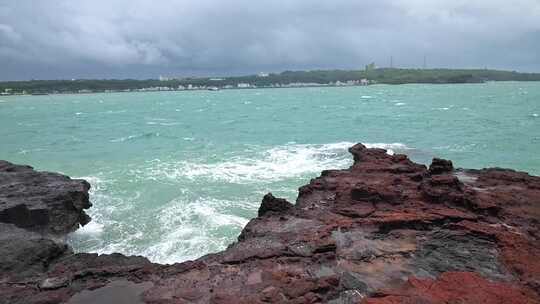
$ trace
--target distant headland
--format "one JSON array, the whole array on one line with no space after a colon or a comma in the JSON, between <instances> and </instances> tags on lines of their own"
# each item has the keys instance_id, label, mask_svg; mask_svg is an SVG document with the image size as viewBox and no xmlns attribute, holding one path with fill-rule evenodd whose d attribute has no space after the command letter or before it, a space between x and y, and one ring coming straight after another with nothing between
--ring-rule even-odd
<instances>
[{"instance_id":1,"label":"distant headland","mask_svg":"<svg viewBox=\"0 0 540 304\"><path fill-rule=\"evenodd\" d=\"M117 92L207 90L265 88L311 87L330 86L357 86L375 84L400 84L419 83L442 84L465 83L480 83L490 81L540 81L540 73L522 73L514 71L479 69L412 69L390 68L375 68L369 65L363 70L322 70L300 71L286 71L279 73L260 73L256 75L225 77L165 77L161 76L157 79L140 80L136 79L86 79L14 81L0 82L0 95L30 95Z\"/></svg>"}]
</instances>

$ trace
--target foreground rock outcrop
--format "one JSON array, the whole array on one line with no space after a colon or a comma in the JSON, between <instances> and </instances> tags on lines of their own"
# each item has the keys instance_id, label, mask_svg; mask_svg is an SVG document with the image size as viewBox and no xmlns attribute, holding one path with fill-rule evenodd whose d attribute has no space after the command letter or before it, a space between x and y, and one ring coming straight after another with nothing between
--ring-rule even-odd
<instances>
[{"instance_id":1,"label":"foreground rock outcrop","mask_svg":"<svg viewBox=\"0 0 540 304\"><path fill-rule=\"evenodd\" d=\"M141 303L469 303L540 303L540 178L507 169L455 170L449 160L435 159L429 168L411 161L404 155L389 155L383 149L369 149L360 144L350 148L355 164L346 170L329 170L299 189L299 195L295 205L268 194L264 199L257 218L251 220L234 243L225 250L193 261L171 265L152 264L144 258L118 255L73 254L67 247L39 229L25 221L21 225L14 216L0 218L0 250L21 253L20 258L0 259L0 303ZM11 164L3 162L0 171L0 203L11 208L25 202L18 187L28 187L23 181L10 183L19 186L5 187L4 177ZM50 186L52 192L68 209L80 211L90 204L74 188ZM60 216L49 217L45 230L70 231L74 222L61 226ZM33 196L46 195L50 180L44 179L39 191L29 191ZM38 173L32 171L32 185L39 185ZM88 188L79 182L81 191L87 193ZM78 216L79 223L84 224L86 216ZM34 255L23 255L30 250ZM27 200L37 201L29 195Z\"/></svg>"},{"instance_id":2,"label":"foreground rock outcrop","mask_svg":"<svg viewBox=\"0 0 540 304\"><path fill-rule=\"evenodd\" d=\"M66 176L55 173L34 171L32 167L15 165L5 161L0 161L0 222L11 223L19 227L31 230L54 234L64 235L77 229L79 224L84 225L90 221L89 216L83 211L91 206L88 193L90 186L85 180L73 180Z\"/></svg>"}]
</instances>

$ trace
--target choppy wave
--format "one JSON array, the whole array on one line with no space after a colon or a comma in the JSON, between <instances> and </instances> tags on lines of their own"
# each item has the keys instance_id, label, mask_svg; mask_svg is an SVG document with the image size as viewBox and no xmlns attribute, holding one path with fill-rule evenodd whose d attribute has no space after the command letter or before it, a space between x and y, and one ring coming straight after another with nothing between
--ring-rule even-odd
<instances>
[{"instance_id":1,"label":"choppy wave","mask_svg":"<svg viewBox=\"0 0 540 304\"><path fill-rule=\"evenodd\" d=\"M85 176L76 178L87 180L91 185L89 193L93 207L86 211L92 218L91 222L80 228L69 236L68 241L76 251L92 252L101 254L117 252L127 254L140 254L139 250L133 250L133 245L142 234L127 233L126 227L131 226L129 214L133 213L136 207L132 202L140 196L140 193L136 191L127 197L119 194L116 188L116 181L107 179L102 176L106 174L99 173L99 176Z\"/></svg>"},{"instance_id":2,"label":"choppy wave","mask_svg":"<svg viewBox=\"0 0 540 304\"><path fill-rule=\"evenodd\" d=\"M46 149L42 148L26 149L22 149L22 148L16 153L19 154L23 154L23 155L25 154L39 152L46 151Z\"/></svg>"},{"instance_id":3,"label":"choppy wave","mask_svg":"<svg viewBox=\"0 0 540 304\"><path fill-rule=\"evenodd\" d=\"M347 150L353 142L340 142L328 144L289 144L273 147L250 147L237 156L221 162L210 163L203 158L191 162L181 161L150 161L133 170L118 172L107 172L81 178L91 183L90 198L94 205L88 212L92 219L91 223L80 229L71 236L70 241L75 250L105 254L118 252L129 255L142 255L154 262L173 263L197 258L202 255L221 250L231 243L256 211L260 203L260 199L271 183L273 190L295 196L298 183L317 174L324 169L349 167L353 160ZM123 187L148 186L150 182L177 189L174 199L163 197L149 200L136 191L122 191ZM388 153L410 149L402 143L372 143L365 146L388 149ZM221 184L233 192L228 194L217 191L202 191L195 188L210 183L218 188ZM240 194L233 189L245 189ZM115 180L110 176L116 176L123 180Z\"/></svg>"},{"instance_id":4,"label":"choppy wave","mask_svg":"<svg viewBox=\"0 0 540 304\"><path fill-rule=\"evenodd\" d=\"M141 212L137 203L138 197L124 197L109 187L114 187L114 183L90 176L83 178L89 181L93 187L90 193L90 197L95 206L89 210L92 221L71 235L69 241L76 251L92 252L100 254L108 254L117 252L129 255L142 255L154 262L165 263L173 263L197 258L204 254L221 250L228 246L250 219L234 213L236 209L257 209L259 201L248 201L243 199L233 200L221 199L213 197L195 197L187 190L182 196L172 199L162 207L152 208L152 202L146 205L148 212Z\"/></svg>"},{"instance_id":5,"label":"choppy wave","mask_svg":"<svg viewBox=\"0 0 540 304\"><path fill-rule=\"evenodd\" d=\"M203 254L223 249L232 242L231 238L224 234L223 230L240 231L250 219L233 214L230 210L231 206L240 205L252 205L256 208L257 203L245 201L232 201L214 198L207 198L203 197L192 201L180 198L174 199L165 207L160 210L157 216L160 224L160 239L152 245L145 249L142 254L151 260L163 263L174 263L180 261L196 259Z\"/></svg>"},{"instance_id":6,"label":"choppy wave","mask_svg":"<svg viewBox=\"0 0 540 304\"><path fill-rule=\"evenodd\" d=\"M132 135L124 137L117 138L115 139L111 139L110 142L122 142L139 139L144 138L159 137L161 133L157 132L147 132L149 133L144 133Z\"/></svg>"},{"instance_id":7,"label":"choppy wave","mask_svg":"<svg viewBox=\"0 0 540 304\"><path fill-rule=\"evenodd\" d=\"M154 179L159 180L165 178L173 180L202 178L241 184L277 181L313 173L317 174L322 170L334 168L347 168L352 162L352 157L348 154L348 148L355 144L349 141L329 144L289 144L272 148L254 153L250 155L235 156L226 161L216 163L184 161L174 162L162 161L158 159L150 161L151 165L146 171ZM395 150L407 150L407 146L401 143L373 143L365 145L370 148L374 147L387 149L389 154L393 154Z\"/></svg>"}]
</instances>

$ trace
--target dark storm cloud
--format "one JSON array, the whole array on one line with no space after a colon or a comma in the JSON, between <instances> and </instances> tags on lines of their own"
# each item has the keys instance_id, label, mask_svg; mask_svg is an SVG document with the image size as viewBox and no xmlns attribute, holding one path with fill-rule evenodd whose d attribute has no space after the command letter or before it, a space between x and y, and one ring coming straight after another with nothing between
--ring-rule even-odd
<instances>
[{"instance_id":1,"label":"dark storm cloud","mask_svg":"<svg viewBox=\"0 0 540 304\"><path fill-rule=\"evenodd\" d=\"M191 1L180 0L146 1L123 0L63 1L0 0L0 79L107 77L155 77L159 74L174 75L207 74L231 74L289 69L326 68L358 68L373 60L380 66L387 65L391 55L398 66L420 66L426 54L429 66L506 68L527 71L540 71L540 0L516 0L512 1L490 0L465 1L399 0L368 1L352 0L317 1L307 0L271 1L213 0Z\"/></svg>"}]
</instances>

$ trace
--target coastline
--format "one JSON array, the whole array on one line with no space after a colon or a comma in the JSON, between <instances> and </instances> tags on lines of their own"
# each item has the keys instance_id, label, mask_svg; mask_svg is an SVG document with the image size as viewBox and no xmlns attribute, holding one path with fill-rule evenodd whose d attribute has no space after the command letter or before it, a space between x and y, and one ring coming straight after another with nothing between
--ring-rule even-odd
<instances>
[{"instance_id":1,"label":"coastline","mask_svg":"<svg viewBox=\"0 0 540 304\"><path fill-rule=\"evenodd\" d=\"M208 255L193 261L170 265L153 264L144 258L118 255L74 254L61 243L49 242L48 236L39 232L56 223L57 219L37 220L35 227L3 229L0 240L10 239L7 231L32 247L17 247L26 258L21 266L33 271L24 273L8 269L0 279L1 303L53 303L62 302L87 291L96 296L128 290L134 300L146 303L341 303L358 302L375 304L399 301L421 301L435 303L460 299L465 303L500 301L507 303L539 303L540 270L534 262L540 258L538 217L540 209L540 177L505 169L488 169L476 170L454 169L450 161L434 159L429 168L412 162L403 154L389 155L383 149L369 149L359 144L348 150L353 154L354 164L348 169L323 171L321 175L300 189L296 205L268 194L263 198L258 217L251 220L234 243L222 252ZM12 182L23 171L19 185L26 183L25 173L35 177L39 192L21 192L27 202L51 202L59 199L42 200L43 190L58 186L58 180L81 187L74 191L61 187L53 197L67 198L79 206L89 208L88 189L83 181L71 180L63 176L32 171L28 167L6 166L1 175ZM0 187L4 202L12 202L12 192L21 186L8 187ZM9 225L20 225L21 216L11 216ZM47 263L42 265L43 251L28 248L50 248L45 255ZM85 217L78 213L70 217L83 224ZM71 214L64 211L49 214ZM54 231L68 232L69 228Z\"/></svg>"},{"instance_id":2,"label":"coastline","mask_svg":"<svg viewBox=\"0 0 540 304\"><path fill-rule=\"evenodd\" d=\"M410 84L415 83L434 84L483 83L489 81L540 81L540 73L520 73L513 71L478 69L412 69L390 68L367 68L363 70L321 70L299 71L287 71L279 73L265 73L261 75L250 75L213 78L209 77L161 77L157 79L87 79L53 80L11 81L0 82L0 94L24 93L29 94L47 94L61 92L82 93L116 91L158 91L181 90L204 90L217 91L223 89L270 88L293 87L346 86L362 86L374 84Z\"/></svg>"},{"instance_id":3,"label":"coastline","mask_svg":"<svg viewBox=\"0 0 540 304\"><path fill-rule=\"evenodd\" d=\"M517 80L507 80L499 81L493 80L495 81L489 81L473 83L399 83L395 84L389 83L376 83L368 85L324 85L324 84L308 86L297 86L275 87L261 87L239 88L224 88L217 91L233 91L256 90L289 89L298 89L321 88L348 88L382 86L403 86L426 85L435 85L439 86L452 85L484 85L492 83L538 83L540 80L525 80L521 81ZM175 90L174 89L168 90L155 90L141 91L137 90L123 91L115 91L107 92L103 91L89 92L76 92L36 94L22 94L0 95L0 97L6 97L10 98L21 96L58 96L81 95L108 94L133 93L151 93L184 92L212 92L212 90L205 89Z\"/></svg>"}]
</instances>

